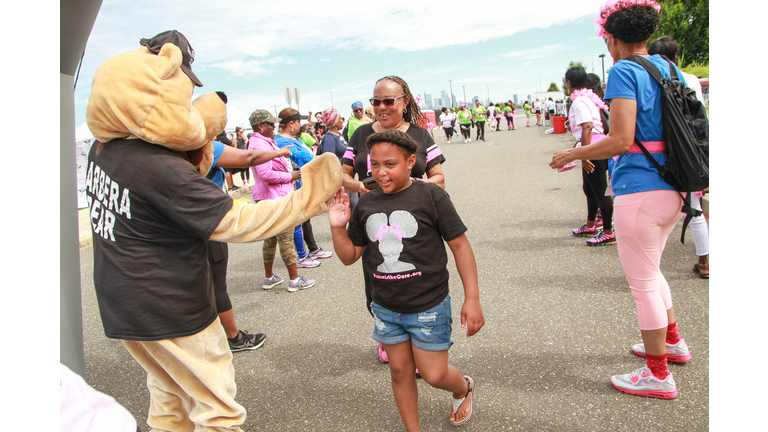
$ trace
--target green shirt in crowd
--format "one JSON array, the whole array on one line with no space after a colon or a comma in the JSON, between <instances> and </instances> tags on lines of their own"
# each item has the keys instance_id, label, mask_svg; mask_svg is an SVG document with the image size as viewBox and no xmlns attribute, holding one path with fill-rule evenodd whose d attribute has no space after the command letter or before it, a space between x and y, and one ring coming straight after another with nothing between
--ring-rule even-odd
<instances>
[{"instance_id":1,"label":"green shirt in crowd","mask_svg":"<svg viewBox=\"0 0 768 432\"><path fill-rule=\"evenodd\" d=\"M460 124L470 124L471 122L471 113L468 109L466 110L462 110L458 111L458 117L460 121Z\"/></svg>"},{"instance_id":2,"label":"green shirt in crowd","mask_svg":"<svg viewBox=\"0 0 768 432\"><path fill-rule=\"evenodd\" d=\"M313 136L305 132L304 133L303 132L299 138L299 139L306 144L309 149L312 150L313 148L317 143L314 137Z\"/></svg>"},{"instance_id":3,"label":"green shirt in crowd","mask_svg":"<svg viewBox=\"0 0 768 432\"><path fill-rule=\"evenodd\" d=\"M485 122L486 118L485 117L485 113L487 109L484 106L480 105L481 106L476 106L472 111L475 117L475 120L479 122Z\"/></svg>"}]
</instances>

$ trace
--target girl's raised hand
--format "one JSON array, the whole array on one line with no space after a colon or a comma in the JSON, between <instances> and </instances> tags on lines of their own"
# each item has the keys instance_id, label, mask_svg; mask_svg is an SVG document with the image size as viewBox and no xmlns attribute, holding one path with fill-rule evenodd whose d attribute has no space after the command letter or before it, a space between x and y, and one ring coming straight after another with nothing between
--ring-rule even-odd
<instances>
[{"instance_id":1,"label":"girl's raised hand","mask_svg":"<svg viewBox=\"0 0 768 432\"><path fill-rule=\"evenodd\" d=\"M331 228L346 228L346 224L350 219L351 215L349 198L345 192L343 185L336 194L334 198L333 203L329 205L329 220Z\"/></svg>"}]
</instances>

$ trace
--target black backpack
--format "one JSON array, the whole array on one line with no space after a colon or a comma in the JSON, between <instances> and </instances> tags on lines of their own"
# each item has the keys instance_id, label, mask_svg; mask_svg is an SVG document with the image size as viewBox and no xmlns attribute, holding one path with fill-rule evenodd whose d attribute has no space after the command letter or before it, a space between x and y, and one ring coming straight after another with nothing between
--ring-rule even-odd
<instances>
[{"instance_id":1,"label":"black backpack","mask_svg":"<svg viewBox=\"0 0 768 432\"><path fill-rule=\"evenodd\" d=\"M670 76L664 77L656 66L644 57L635 55L625 59L641 65L661 87L662 93L661 100L662 110L663 132L667 159L664 166L660 166L635 136L635 142L650 162L654 165L665 182L676 189L683 199L682 212L686 213L680 243L684 243L685 230L693 217L701 216L702 212L691 207L691 193L709 188L709 127L707 114L703 103L696 98L695 92L679 80L675 66L666 56L661 56L670 64Z\"/></svg>"}]
</instances>

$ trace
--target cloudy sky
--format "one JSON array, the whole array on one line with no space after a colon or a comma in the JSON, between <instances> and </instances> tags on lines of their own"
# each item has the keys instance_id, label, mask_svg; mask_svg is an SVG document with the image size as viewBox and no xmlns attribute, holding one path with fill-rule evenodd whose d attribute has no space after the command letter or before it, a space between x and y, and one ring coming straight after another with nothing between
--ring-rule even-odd
<instances>
[{"instance_id":1,"label":"cloudy sky","mask_svg":"<svg viewBox=\"0 0 768 432\"><path fill-rule=\"evenodd\" d=\"M599 54L606 54L606 70L612 62L602 40L595 35L592 19L603 2L599 0L552 0L545 2L448 2L390 1L385 3L357 2L329 3L300 1L288 2L240 1L181 1L105 0L94 25L82 64L75 94L77 124L82 125L94 70L106 59L119 53L138 48L138 40L171 29L179 30L187 37L196 53L193 69L204 85L194 95L220 90L229 95L230 105L248 113L260 107L275 112L287 106L284 94L286 87L299 88L301 112L322 110L332 105L348 116L352 102L371 98L375 80L387 75L397 75L405 79L415 94L439 96L441 91L449 92L450 79L456 99L489 98L493 101L512 99L516 93L521 100L539 90L545 91L551 82L560 83L570 61L582 61L587 69L602 74Z\"/></svg>"}]
</instances>

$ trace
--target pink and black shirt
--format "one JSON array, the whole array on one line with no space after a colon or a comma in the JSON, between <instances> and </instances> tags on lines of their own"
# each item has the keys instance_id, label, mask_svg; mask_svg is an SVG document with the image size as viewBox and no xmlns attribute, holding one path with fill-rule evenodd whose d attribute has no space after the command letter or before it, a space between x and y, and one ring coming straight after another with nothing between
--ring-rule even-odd
<instances>
[{"instance_id":1,"label":"pink and black shirt","mask_svg":"<svg viewBox=\"0 0 768 432\"><path fill-rule=\"evenodd\" d=\"M429 132L424 128L411 124L406 133L419 144L419 148L416 153L416 163L412 169L411 173L411 177L418 178L424 178L425 173L438 164L444 163L445 158ZM341 161L343 165L348 165L353 167L358 179L361 180L372 176L371 169L370 159L367 148L365 144L367 139L374 133L372 123L361 125L350 139L350 144L345 153Z\"/></svg>"}]
</instances>

